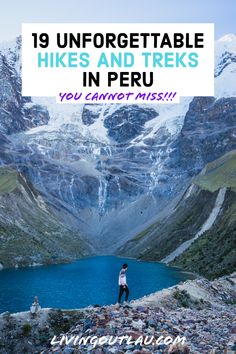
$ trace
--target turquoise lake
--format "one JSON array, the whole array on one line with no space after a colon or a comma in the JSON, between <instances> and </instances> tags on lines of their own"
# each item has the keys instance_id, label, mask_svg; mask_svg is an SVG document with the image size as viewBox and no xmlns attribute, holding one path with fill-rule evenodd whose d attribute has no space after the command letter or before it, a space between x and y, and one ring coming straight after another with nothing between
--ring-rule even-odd
<instances>
[{"instance_id":1,"label":"turquoise lake","mask_svg":"<svg viewBox=\"0 0 236 354\"><path fill-rule=\"evenodd\" d=\"M118 284L118 275L123 263L128 263L127 280L130 292L129 300L135 299L151 293L176 284L187 279L193 278L190 274L185 273L175 268L168 267L162 263L146 262L140 262L133 259L120 258L112 256L100 256L85 258L69 264L62 264L27 268L15 269L8 269L0 271L0 313L7 311L14 312L29 310L30 306L36 294L39 298L39 302L42 307L63 308L79 308L97 304L99 305L112 304L116 303L119 289Z\"/></svg>"}]
</instances>

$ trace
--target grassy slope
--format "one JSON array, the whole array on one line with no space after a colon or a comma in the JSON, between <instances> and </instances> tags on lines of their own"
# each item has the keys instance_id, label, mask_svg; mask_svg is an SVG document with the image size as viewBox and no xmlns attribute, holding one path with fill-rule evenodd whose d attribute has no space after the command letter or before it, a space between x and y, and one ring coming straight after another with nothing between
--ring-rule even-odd
<instances>
[{"instance_id":1,"label":"grassy slope","mask_svg":"<svg viewBox=\"0 0 236 354\"><path fill-rule=\"evenodd\" d=\"M4 267L25 266L34 263L55 263L74 259L89 253L89 246L83 241L78 233L69 229L62 224L53 210L44 204L42 209L37 199L38 195L31 184L22 176L18 172L8 168L0 168L0 262Z\"/></svg>"},{"instance_id":2,"label":"grassy slope","mask_svg":"<svg viewBox=\"0 0 236 354\"><path fill-rule=\"evenodd\" d=\"M198 239L193 243L191 247L180 256L173 262L171 264L203 275L210 279L232 273L236 268L236 194L233 192L227 192L227 193L223 209L217 221L210 230L206 232Z\"/></svg>"},{"instance_id":3,"label":"grassy slope","mask_svg":"<svg viewBox=\"0 0 236 354\"><path fill-rule=\"evenodd\" d=\"M203 189L213 192L220 188L225 187L229 188L232 190L236 191L236 152L235 150L226 154L222 157L208 164L201 174L196 178L194 183L201 187Z\"/></svg>"},{"instance_id":4,"label":"grassy slope","mask_svg":"<svg viewBox=\"0 0 236 354\"><path fill-rule=\"evenodd\" d=\"M17 186L17 171L7 168L0 168L0 194L9 193L13 192Z\"/></svg>"},{"instance_id":5,"label":"grassy slope","mask_svg":"<svg viewBox=\"0 0 236 354\"><path fill-rule=\"evenodd\" d=\"M175 260L172 264L202 274L211 279L225 274L229 274L236 269L236 151L232 151L222 157L208 164L199 176L195 180L195 184L205 190L213 192L223 187L227 187L228 191L220 214L212 228L206 232L198 239L193 243L191 247Z\"/></svg>"},{"instance_id":6,"label":"grassy slope","mask_svg":"<svg viewBox=\"0 0 236 354\"><path fill-rule=\"evenodd\" d=\"M124 256L131 256L146 260L154 260L159 261L174 250L185 241L193 237L195 233L201 226L205 220L206 217L210 214L215 202L216 194L214 193L198 190L194 196L187 199L183 199L176 208L173 214L161 221L155 223L126 243L123 247L118 250L117 254Z\"/></svg>"}]
</instances>

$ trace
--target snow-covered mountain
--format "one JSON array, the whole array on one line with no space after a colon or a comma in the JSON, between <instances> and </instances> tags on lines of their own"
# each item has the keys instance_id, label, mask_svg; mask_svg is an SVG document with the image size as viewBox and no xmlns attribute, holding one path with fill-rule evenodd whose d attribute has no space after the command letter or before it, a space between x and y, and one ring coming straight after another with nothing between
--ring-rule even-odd
<instances>
[{"instance_id":1,"label":"snow-covered mountain","mask_svg":"<svg viewBox=\"0 0 236 354\"><path fill-rule=\"evenodd\" d=\"M170 213L188 185L207 163L236 148L236 36L228 35L215 42L215 97L182 98L179 104L159 105L61 105L56 104L53 99L43 98L22 98L20 94L20 72L21 68L20 49L20 38L12 45L4 45L0 52L0 133L1 149L0 160L3 165L10 165L24 173L34 186L48 202L60 209L63 222L82 232L85 237L92 241L97 253L112 253L134 236L159 219Z\"/></svg>"}]
</instances>

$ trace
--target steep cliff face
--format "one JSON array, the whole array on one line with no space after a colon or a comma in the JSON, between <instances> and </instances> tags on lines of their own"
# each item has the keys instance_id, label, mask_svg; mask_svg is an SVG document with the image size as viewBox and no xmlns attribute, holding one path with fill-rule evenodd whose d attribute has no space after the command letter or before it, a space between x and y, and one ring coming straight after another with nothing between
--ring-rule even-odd
<instances>
[{"instance_id":1,"label":"steep cliff face","mask_svg":"<svg viewBox=\"0 0 236 354\"><path fill-rule=\"evenodd\" d=\"M191 194L188 195L188 190L184 195L172 212L161 218L130 240L117 251L119 255L123 254L127 256L137 257L144 260L152 260L161 261L166 256L175 250L186 241L192 238L196 232L200 229L202 225L210 214L215 202L216 197L216 193L212 193L203 191L199 188L192 186L191 189Z\"/></svg>"},{"instance_id":2,"label":"steep cliff face","mask_svg":"<svg viewBox=\"0 0 236 354\"><path fill-rule=\"evenodd\" d=\"M212 97L206 98L201 98L194 98L190 104L189 109L186 115L183 127L179 136L176 147L180 156L179 160L182 168L184 170L192 176L196 175L204 166L207 163L214 160L230 150L235 149L236 143L236 97L216 99Z\"/></svg>"},{"instance_id":3,"label":"steep cliff face","mask_svg":"<svg viewBox=\"0 0 236 354\"><path fill-rule=\"evenodd\" d=\"M35 191L31 183L20 173L12 169L2 167L0 171L0 259L1 267L14 267L68 261L91 253L92 247L82 239L78 232L68 228L61 222L59 212L52 206L47 204L39 193Z\"/></svg>"}]
</instances>

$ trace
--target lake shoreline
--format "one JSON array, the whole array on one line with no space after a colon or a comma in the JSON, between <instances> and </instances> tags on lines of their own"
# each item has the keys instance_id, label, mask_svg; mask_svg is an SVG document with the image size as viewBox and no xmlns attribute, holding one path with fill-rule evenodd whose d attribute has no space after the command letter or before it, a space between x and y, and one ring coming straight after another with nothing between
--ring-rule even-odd
<instances>
[{"instance_id":1,"label":"lake shoreline","mask_svg":"<svg viewBox=\"0 0 236 354\"><path fill-rule=\"evenodd\" d=\"M164 333L171 335L185 335L187 339L187 347L190 353L198 352L207 353L214 349L221 352L230 353L234 344L233 339L236 329L233 320L236 314L236 273L211 281L203 279L188 280L184 282L133 301L127 306L108 305L104 306L90 306L85 308L68 310L47 308L42 309L38 317L31 318L29 311L14 314L4 313L0 315L0 327L2 335L2 342L6 351L9 345L17 352L24 347L26 353L39 352L44 354L56 352L67 353L98 353L92 350L92 347L73 347L64 344L51 346L50 341L54 334L58 336L63 333L69 336L73 333L100 335L107 335L116 331L131 333L135 337L141 334L153 333L157 334ZM129 349L120 345L118 349L123 353L128 353ZM109 353L109 347L105 346L103 353ZM165 353L163 346L161 350L160 353ZM152 347L146 347L149 352Z\"/></svg>"},{"instance_id":2,"label":"lake shoreline","mask_svg":"<svg viewBox=\"0 0 236 354\"><path fill-rule=\"evenodd\" d=\"M27 310L33 301L34 296L38 296L40 304L44 307L68 308L83 308L95 304L105 305L113 303L117 301L119 289L118 280L119 271L124 263L128 263L129 267L127 274L127 279L130 291L129 300L133 300L157 291L177 284L188 279L194 279L195 277L176 268L167 266L165 264L157 262L147 262L113 256L96 256L92 257L87 257L70 263L13 269L5 269L0 274L0 285L1 289L0 298L0 312L9 311L13 313Z\"/></svg>"}]
</instances>

